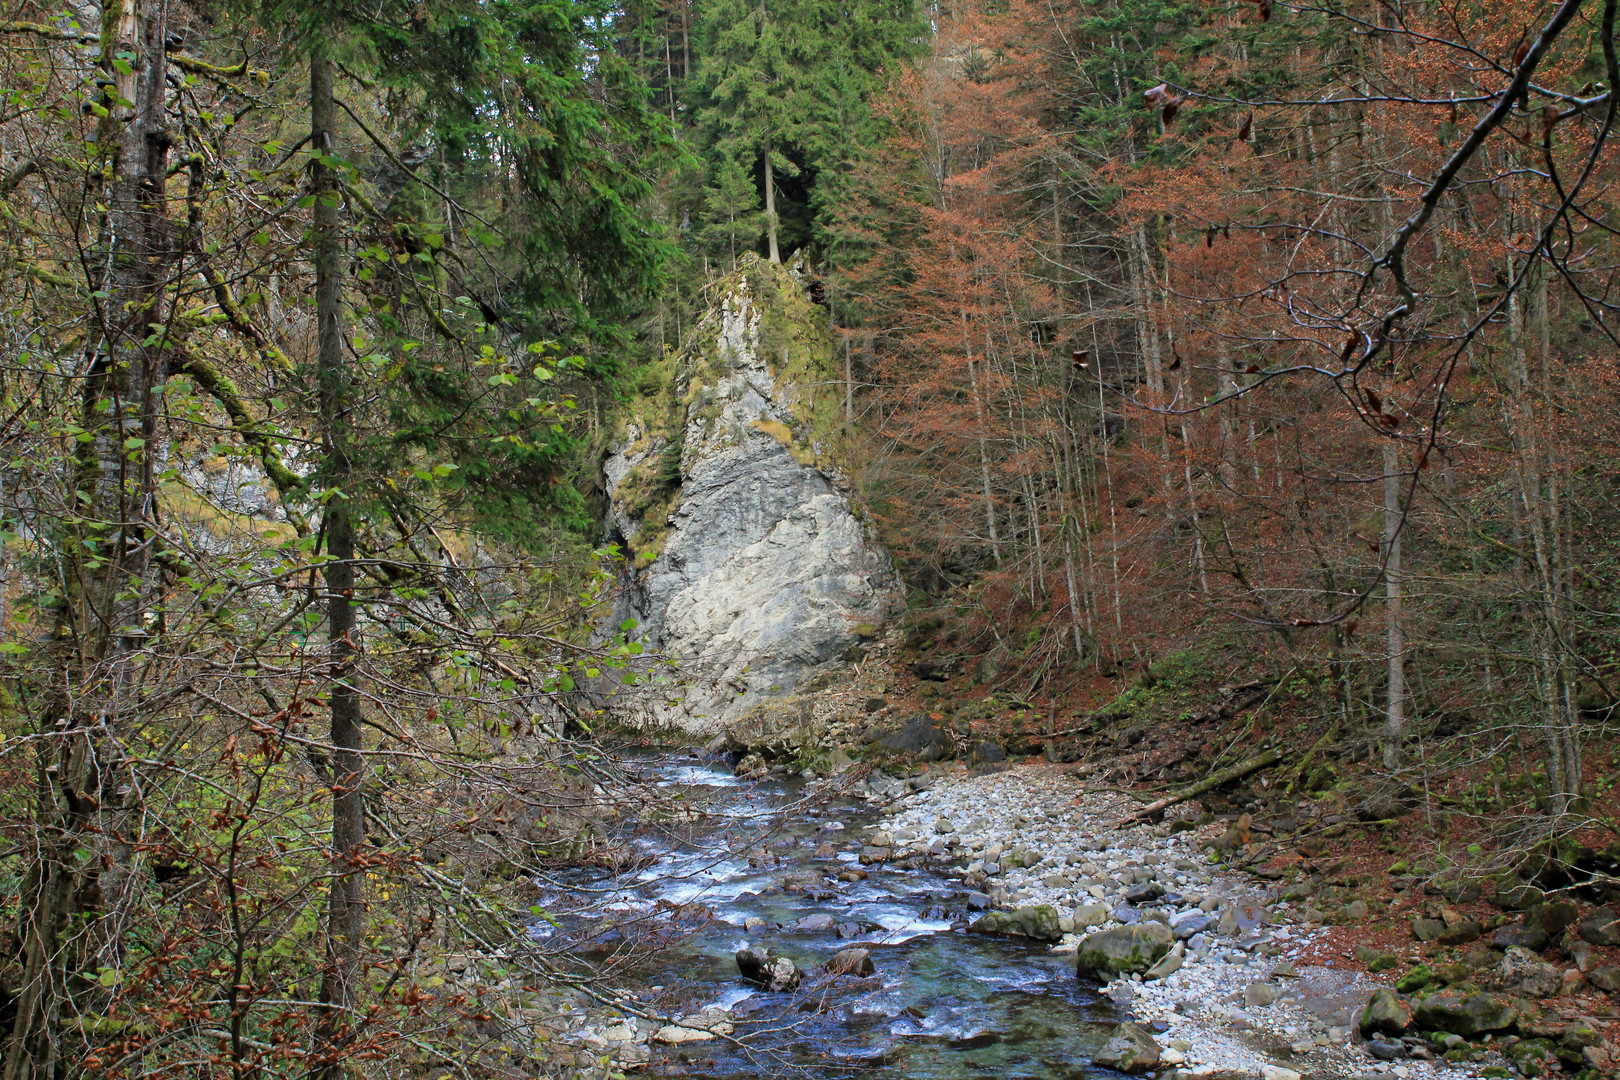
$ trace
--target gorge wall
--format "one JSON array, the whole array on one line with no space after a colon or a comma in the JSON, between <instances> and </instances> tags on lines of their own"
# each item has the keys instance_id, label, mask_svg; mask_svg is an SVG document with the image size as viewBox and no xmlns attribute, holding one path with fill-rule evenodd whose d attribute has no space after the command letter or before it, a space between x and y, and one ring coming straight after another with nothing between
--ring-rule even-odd
<instances>
[{"instance_id":1,"label":"gorge wall","mask_svg":"<svg viewBox=\"0 0 1620 1080\"><path fill-rule=\"evenodd\" d=\"M903 598L889 555L870 538L831 448L841 421L841 381L826 312L811 301L801 267L773 265L751 256L713 287L714 302L683 348L667 357L660 379L634 405L604 467L611 496L608 531L626 553L625 585L616 617L637 619L646 645L680 661L676 672L663 684L622 690L612 698L619 717L704 735L784 700L818 674L831 674L853 647L874 637Z\"/></svg>"}]
</instances>

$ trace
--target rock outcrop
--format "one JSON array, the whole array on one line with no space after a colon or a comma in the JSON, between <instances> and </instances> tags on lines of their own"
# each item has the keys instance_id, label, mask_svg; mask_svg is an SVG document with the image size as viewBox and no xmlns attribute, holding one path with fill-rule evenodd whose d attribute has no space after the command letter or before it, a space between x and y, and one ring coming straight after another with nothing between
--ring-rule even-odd
<instances>
[{"instance_id":1,"label":"rock outcrop","mask_svg":"<svg viewBox=\"0 0 1620 1080\"><path fill-rule=\"evenodd\" d=\"M750 258L716 288L717 301L681 352L669 357L663 383L645 395L604 465L611 496L609 530L628 556L626 596L618 618L635 618L647 646L680 661L679 687L615 695L620 715L700 734L716 731L762 707L796 712L782 700L861 641L874 637L901 597L890 557L871 540L832 457L842 417L834 344L824 311L811 301L799 271Z\"/></svg>"}]
</instances>

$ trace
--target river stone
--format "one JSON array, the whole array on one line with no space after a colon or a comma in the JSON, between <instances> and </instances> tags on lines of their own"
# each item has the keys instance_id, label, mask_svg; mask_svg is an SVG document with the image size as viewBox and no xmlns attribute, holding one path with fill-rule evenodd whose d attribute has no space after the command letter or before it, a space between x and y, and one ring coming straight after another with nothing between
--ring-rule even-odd
<instances>
[{"instance_id":1,"label":"river stone","mask_svg":"<svg viewBox=\"0 0 1620 1080\"><path fill-rule=\"evenodd\" d=\"M922 762L938 761L950 756L952 745L950 735L926 714L918 714L896 731L879 739L875 744L877 749L900 755L908 756Z\"/></svg>"},{"instance_id":2,"label":"river stone","mask_svg":"<svg viewBox=\"0 0 1620 1080\"><path fill-rule=\"evenodd\" d=\"M1185 959L1182 954L1173 951L1167 954L1143 974L1144 981L1154 981L1163 979L1180 970L1184 965Z\"/></svg>"},{"instance_id":3,"label":"river stone","mask_svg":"<svg viewBox=\"0 0 1620 1080\"><path fill-rule=\"evenodd\" d=\"M1447 991L1416 1000L1412 1014L1419 1027L1425 1030L1451 1032L1468 1038L1512 1027L1518 1017L1518 1009L1507 999L1493 994Z\"/></svg>"},{"instance_id":4,"label":"river stone","mask_svg":"<svg viewBox=\"0 0 1620 1080\"><path fill-rule=\"evenodd\" d=\"M1463 919L1447 927L1436 940L1442 945L1453 946L1470 943L1479 939L1483 932L1483 926L1475 919Z\"/></svg>"},{"instance_id":5,"label":"river stone","mask_svg":"<svg viewBox=\"0 0 1620 1080\"><path fill-rule=\"evenodd\" d=\"M818 913L804 917L792 925L791 929L804 932L821 932L831 930L835 925L836 921L832 915L825 913Z\"/></svg>"},{"instance_id":6,"label":"river stone","mask_svg":"<svg viewBox=\"0 0 1620 1080\"><path fill-rule=\"evenodd\" d=\"M1171 915L1169 925L1175 937L1179 940L1186 940L1208 929L1215 922L1210 915L1197 909L1192 909Z\"/></svg>"},{"instance_id":7,"label":"river stone","mask_svg":"<svg viewBox=\"0 0 1620 1080\"><path fill-rule=\"evenodd\" d=\"M997 743L992 741L984 741L975 746L968 757L971 764L991 764L1005 761L1007 757L1006 751Z\"/></svg>"},{"instance_id":8,"label":"river stone","mask_svg":"<svg viewBox=\"0 0 1620 1080\"><path fill-rule=\"evenodd\" d=\"M1088 936L1080 942L1077 951L1077 972L1107 980L1121 974L1145 972L1171 950L1174 937L1169 927L1156 921L1137 924L1101 931Z\"/></svg>"},{"instance_id":9,"label":"river stone","mask_svg":"<svg viewBox=\"0 0 1620 1080\"><path fill-rule=\"evenodd\" d=\"M1126 902L1122 901L1114 906L1110 913L1112 919L1123 924L1135 924L1142 920L1142 915Z\"/></svg>"},{"instance_id":10,"label":"river stone","mask_svg":"<svg viewBox=\"0 0 1620 1080\"><path fill-rule=\"evenodd\" d=\"M653 1038L656 1042L671 1044L680 1044L690 1042L709 1040L716 1038L715 1033L704 1029L686 1027L678 1025L668 1025L659 1029L654 1033Z\"/></svg>"},{"instance_id":11,"label":"river stone","mask_svg":"<svg viewBox=\"0 0 1620 1080\"><path fill-rule=\"evenodd\" d=\"M1124 897L1125 901L1134 905L1145 903L1163 896L1165 891L1163 885L1155 881L1150 881L1133 886L1125 891Z\"/></svg>"},{"instance_id":12,"label":"river stone","mask_svg":"<svg viewBox=\"0 0 1620 1080\"><path fill-rule=\"evenodd\" d=\"M1119 1026L1112 1037L1093 1057L1092 1064L1122 1072L1133 1074L1145 1073L1156 1068L1160 1060L1160 1049L1149 1030L1135 1023L1127 1023Z\"/></svg>"},{"instance_id":13,"label":"river stone","mask_svg":"<svg viewBox=\"0 0 1620 1080\"><path fill-rule=\"evenodd\" d=\"M1051 941L1059 940L1062 936L1057 910L1049 905L1024 906L1015 910L990 912L976 921L971 928L973 932L1011 935Z\"/></svg>"},{"instance_id":14,"label":"river stone","mask_svg":"<svg viewBox=\"0 0 1620 1080\"><path fill-rule=\"evenodd\" d=\"M1390 989L1382 988L1375 991L1358 1019L1357 1026L1363 1037L1368 1038L1378 1034L1384 1034L1398 1036L1405 1032L1414 1018L1411 1009Z\"/></svg>"},{"instance_id":15,"label":"river stone","mask_svg":"<svg viewBox=\"0 0 1620 1080\"><path fill-rule=\"evenodd\" d=\"M1502 987L1521 996L1534 999L1556 996L1562 988L1562 969L1544 961L1528 949L1516 946L1508 949L1498 969Z\"/></svg>"},{"instance_id":16,"label":"river stone","mask_svg":"<svg viewBox=\"0 0 1620 1080\"><path fill-rule=\"evenodd\" d=\"M770 957L768 949L762 946L743 948L734 955L741 974L748 980L762 985L772 991L780 992L794 989L802 979L802 974L792 960L786 957Z\"/></svg>"},{"instance_id":17,"label":"river stone","mask_svg":"<svg viewBox=\"0 0 1620 1080\"><path fill-rule=\"evenodd\" d=\"M1606 905L1592 909L1579 923L1579 934L1582 939L1596 946L1611 946L1620 945L1620 917L1612 907Z\"/></svg>"},{"instance_id":18,"label":"river stone","mask_svg":"<svg viewBox=\"0 0 1620 1080\"><path fill-rule=\"evenodd\" d=\"M1566 900L1549 902L1537 906L1526 912L1524 919L1526 924L1536 926L1546 933L1550 939L1555 938L1579 920L1579 908L1572 902Z\"/></svg>"},{"instance_id":19,"label":"river stone","mask_svg":"<svg viewBox=\"0 0 1620 1080\"><path fill-rule=\"evenodd\" d=\"M857 977L867 977L875 974L875 968L869 950L862 948L850 948L835 953L826 964L826 971L832 975L851 975Z\"/></svg>"},{"instance_id":20,"label":"river stone","mask_svg":"<svg viewBox=\"0 0 1620 1080\"><path fill-rule=\"evenodd\" d=\"M1398 1041L1373 1038L1366 1043L1366 1050L1375 1059L1385 1061L1396 1060L1404 1056L1405 1050L1404 1044Z\"/></svg>"},{"instance_id":21,"label":"river stone","mask_svg":"<svg viewBox=\"0 0 1620 1080\"><path fill-rule=\"evenodd\" d=\"M1281 995L1281 987L1275 984L1260 982L1247 984L1244 990L1244 1002L1246 1007L1250 1008L1265 1007L1274 1004Z\"/></svg>"},{"instance_id":22,"label":"river stone","mask_svg":"<svg viewBox=\"0 0 1620 1080\"><path fill-rule=\"evenodd\" d=\"M1545 892L1537 887L1515 879L1499 884L1495 896L1496 905L1505 909L1522 911L1531 909L1545 902Z\"/></svg>"},{"instance_id":23,"label":"river stone","mask_svg":"<svg viewBox=\"0 0 1620 1080\"><path fill-rule=\"evenodd\" d=\"M1071 916L1076 933L1106 924L1109 919L1109 912L1107 906L1100 904L1088 904L1075 907Z\"/></svg>"},{"instance_id":24,"label":"river stone","mask_svg":"<svg viewBox=\"0 0 1620 1080\"><path fill-rule=\"evenodd\" d=\"M1492 946L1505 950L1517 948L1538 952L1546 947L1550 938L1540 927L1516 924L1510 924L1497 930L1492 939Z\"/></svg>"}]
</instances>

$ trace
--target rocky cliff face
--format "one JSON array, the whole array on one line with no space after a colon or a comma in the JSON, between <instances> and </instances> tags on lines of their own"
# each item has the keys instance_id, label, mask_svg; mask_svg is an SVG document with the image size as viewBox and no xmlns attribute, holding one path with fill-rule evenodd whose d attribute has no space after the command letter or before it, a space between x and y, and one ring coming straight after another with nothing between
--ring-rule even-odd
<instances>
[{"instance_id":1,"label":"rocky cliff face","mask_svg":"<svg viewBox=\"0 0 1620 1080\"><path fill-rule=\"evenodd\" d=\"M617 695L620 711L696 733L709 732L783 697L878 631L901 597L888 554L875 545L853 510L848 489L829 456L838 410L834 345L823 311L811 302L796 270L751 259L717 286L717 301L684 350L669 360L665 383L641 400L604 466L612 495L609 528L631 556L622 616L638 618L648 645L682 661L677 687Z\"/></svg>"}]
</instances>

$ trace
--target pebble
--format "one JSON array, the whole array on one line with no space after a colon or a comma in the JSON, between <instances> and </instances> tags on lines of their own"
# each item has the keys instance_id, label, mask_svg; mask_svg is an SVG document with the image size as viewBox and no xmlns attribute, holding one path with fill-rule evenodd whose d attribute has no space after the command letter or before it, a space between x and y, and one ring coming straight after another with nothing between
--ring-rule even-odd
<instances>
[{"instance_id":1,"label":"pebble","mask_svg":"<svg viewBox=\"0 0 1620 1080\"><path fill-rule=\"evenodd\" d=\"M1066 935L1050 952L1067 956L1087 933L1148 919L1169 923L1181 967L1109 983L1101 992L1143 1025L1161 1031L1163 1077L1186 1080L1229 1074L1272 1080L1378 1072L1381 1080L1469 1076L1445 1061L1415 1062L1377 1071L1365 1050L1351 1041L1347 1012L1316 1016L1302 1003L1316 968L1299 969L1296 958L1323 932L1298 905L1278 901L1287 882L1260 881L1211 865L1200 844L1223 833L1223 825L1163 832L1150 825L1118 831L1113 825L1137 804L1113 793L1090 793L1065 769L1036 763L978 777L942 776L889 813L880 827L891 837L921 836L915 850L968 879L967 908L1049 904L1057 909ZM1293 1068L1270 1060L1267 1048L1288 1048L1296 1054ZM1364 1002L1375 984L1361 976L1366 987L1349 991Z\"/></svg>"}]
</instances>

